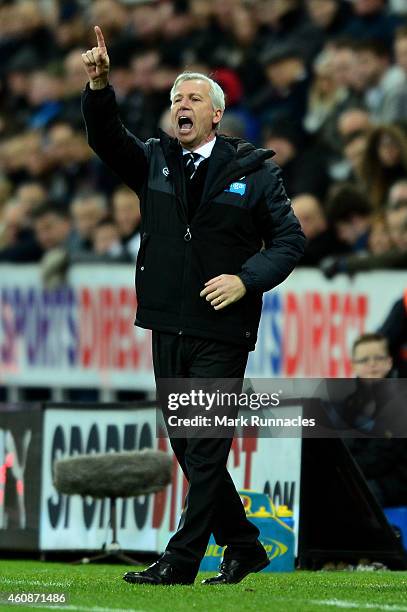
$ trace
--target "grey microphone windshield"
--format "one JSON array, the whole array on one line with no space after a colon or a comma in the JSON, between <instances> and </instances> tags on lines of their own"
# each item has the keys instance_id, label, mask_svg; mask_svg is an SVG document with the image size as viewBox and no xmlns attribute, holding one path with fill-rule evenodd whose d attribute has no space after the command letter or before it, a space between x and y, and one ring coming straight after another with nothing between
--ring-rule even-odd
<instances>
[{"instance_id":1,"label":"grey microphone windshield","mask_svg":"<svg viewBox=\"0 0 407 612\"><path fill-rule=\"evenodd\" d=\"M171 457L162 451L146 449L141 451L85 455L81 455L59 460L54 463L54 486L59 492L71 495L76 494L98 498L115 497L132 497L159 491L171 482L171 475L172 461Z\"/></svg>"}]
</instances>

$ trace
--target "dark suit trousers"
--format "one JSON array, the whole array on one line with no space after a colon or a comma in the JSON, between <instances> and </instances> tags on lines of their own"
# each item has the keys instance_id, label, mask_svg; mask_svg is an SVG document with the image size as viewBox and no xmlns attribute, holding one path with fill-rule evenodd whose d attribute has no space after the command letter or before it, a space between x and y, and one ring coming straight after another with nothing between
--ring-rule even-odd
<instances>
[{"instance_id":1,"label":"dark suit trousers","mask_svg":"<svg viewBox=\"0 0 407 612\"><path fill-rule=\"evenodd\" d=\"M258 552L258 541L259 531L246 517L243 505L227 469L226 464L232 441L232 437L219 439L209 438L170 438L171 445L189 484L183 512L176 532L170 540L163 557L180 569L189 573L195 574L204 555L211 532L213 533L217 544L221 546L227 546L224 557L237 559L246 557L252 552ZM163 378L229 378L240 379L239 389L234 386L233 391L240 394L248 355L247 348L210 340L153 331L153 361L156 380Z\"/></svg>"}]
</instances>

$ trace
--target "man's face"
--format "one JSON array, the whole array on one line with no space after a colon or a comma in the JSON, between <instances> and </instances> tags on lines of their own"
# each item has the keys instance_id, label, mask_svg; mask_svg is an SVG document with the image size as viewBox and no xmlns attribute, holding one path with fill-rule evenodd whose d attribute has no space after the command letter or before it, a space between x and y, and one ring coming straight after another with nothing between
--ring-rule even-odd
<instances>
[{"instance_id":1,"label":"man's face","mask_svg":"<svg viewBox=\"0 0 407 612\"><path fill-rule=\"evenodd\" d=\"M304 233L308 239L312 239L321 234L326 228L326 222L320 205L317 199L312 196L304 195L292 199L292 204L294 212L300 222Z\"/></svg>"},{"instance_id":2,"label":"man's face","mask_svg":"<svg viewBox=\"0 0 407 612\"><path fill-rule=\"evenodd\" d=\"M266 75L271 84L277 89L285 89L290 87L297 81L299 76L304 70L304 66L302 61L300 58L292 57L294 58L289 57L276 62L274 62L266 67Z\"/></svg>"},{"instance_id":3,"label":"man's face","mask_svg":"<svg viewBox=\"0 0 407 612\"><path fill-rule=\"evenodd\" d=\"M74 136L74 132L71 126L67 124L59 124L61 125L56 125L49 130L48 137L49 144L48 145L48 153L51 159L57 162L65 161L70 158Z\"/></svg>"},{"instance_id":4,"label":"man's face","mask_svg":"<svg viewBox=\"0 0 407 612\"><path fill-rule=\"evenodd\" d=\"M379 139L378 148L378 153L379 159L382 165L386 168L390 168L395 166L399 163L401 159L402 153L399 142L388 133L383 133Z\"/></svg>"},{"instance_id":5,"label":"man's face","mask_svg":"<svg viewBox=\"0 0 407 612\"><path fill-rule=\"evenodd\" d=\"M210 140L213 135L213 124L218 124L223 114L221 109L213 110L209 83L202 80L188 80L180 83L177 88L174 95L171 107L171 120L174 132L179 141L186 149L193 150Z\"/></svg>"},{"instance_id":6,"label":"man's face","mask_svg":"<svg viewBox=\"0 0 407 612\"><path fill-rule=\"evenodd\" d=\"M362 378L373 379L380 379L385 378L390 371L392 366L392 360L388 353L385 342L383 341L370 341L359 344L355 349L352 360L353 369L355 376Z\"/></svg>"},{"instance_id":7,"label":"man's face","mask_svg":"<svg viewBox=\"0 0 407 612\"><path fill-rule=\"evenodd\" d=\"M367 131L371 126L371 120L369 114L365 110L355 109L346 111L340 115L337 125L340 134L343 139L348 139L353 134L357 132Z\"/></svg>"},{"instance_id":8,"label":"man's face","mask_svg":"<svg viewBox=\"0 0 407 612\"><path fill-rule=\"evenodd\" d=\"M354 72L356 61L356 54L352 49L344 48L340 49L334 49L332 60L332 73L336 82L339 87L351 87L355 86Z\"/></svg>"},{"instance_id":9,"label":"man's face","mask_svg":"<svg viewBox=\"0 0 407 612\"><path fill-rule=\"evenodd\" d=\"M24 223L27 217L27 207L20 202L15 203L11 203L6 206L2 214L2 230L4 242L4 246L11 245L17 238L19 231L24 227Z\"/></svg>"},{"instance_id":10,"label":"man's face","mask_svg":"<svg viewBox=\"0 0 407 612\"><path fill-rule=\"evenodd\" d=\"M344 153L346 158L349 162L354 172L358 174L363 157L366 147L366 143L367 137L364 133L355 137L351 139L344 147Z\"/></svg>"},{"instance_id":11,"label":"man's face","mask_svg":"<svg viewBox=\"0 0 407 612\"><path fill-rule=\"evenodd\" d=\"M407 206L403 206L402 208L388 211L386 217L389 234L392 242L400 251L407 251Z\"/></svg>"},{"instance_id":12,"label":"man's face","mask_svg":"<svg viewBox=\"0 0 407 612\"><path fill-rule=\"evenodd\" d=\"M38 242L44 250L52 249L61 246L69 234L70 228L69 220L53 213L49 213L35 220L34 225L35 236Z\"/></svg>"},{"instance_id":13,"label":"man's face","mask_svg":"<svg viewBox=\"0 0 407 612\"><path fill-rule=\"evenodd\" d=\"M38 183L29 183L18 188L16 194L18 201L26 205L28 209L32 209L35 206L40 204L45 201L46 197L46 191L43 186Z\"/></svg>"},{"instance_id":14,"label":"man's face","mask_svg":"<svg viewBox=\"0 0 407 612\"><path fill-rule=\"evenodd\" d=\"M356 243L361 236L369 230L370 222L368 218L356 214L348 219L335 222L335 230L338 237L341 240L352 246Z\"/></svg>"},{"instance_id":15,"label":"man's face","mask_svg":"<svg viewBox=\"0 0 407 612\"><path fill-rule=\"evenodd\" d=\"M120 235L125 237L131 235L136 230L139 225L141 220L139 200L137 196L133 193L117 192L113 198L113 208L115 221L119 229Z\"/></svg>"},{"instance_id":16,"label":"man's face","mask_svg":"<svg viewBox=\"0 0 407 612\"><path fill-rule=\"evenodd\" d=\"M313 21L318 25L322 27L326 27L330 25L333 20L338 9L338 4L333 0L307 0L307 8L310 15Z\"/></svg>"},{"instance_id":17,"label":"man's face","mask_svg":"<svg viewBox=\"0 0 407 612\"><path fill-rule=\"evenodd\" d=\"M407 74L407 37L403 37L396 40L395 45L395 54L397 63Z\"/></svg>"},{"instance_id":18,"label":"man's face","mask_svg":"<svg viewBox=\"0 0 407 612\"><path fill-rule=\"evenodd\" d=\"M275 151L275 155L273 159L278 165L282 167L286 165L288 162L294 158L297 152L294 144L287 139L282 136L271 136L266 139L265 146L266 148Z\"/></svg>"},{"instance_id":19,"label":"man's face","mask_svg":"<svg viewBox=\"0 0 407 612\"><path fill-rule=\"evenodd\" d=\"M374 86L379 82L388 65L388 61L386 57L380 57L371 51L369 50L361 50L356 55L357 58L356 69L360 83L363 89Z\"/></svg>"},{"instance_id":20,"label":"man's face","mask_svg":"<svg viewBox=\"0 0 407 612\"><path fill-rule=\"evenodd\" d=\"M362 16L371 14L382 9L384 4L383 0L353 0L354 8L355 13Z\"/></svg>"},{"instance_id":21,"label":"man's face","mask_svg":"<svg viewBox=\"0 0 407 612\"><path fill-rule=\"evenodd\" d=\"M72 216L75 228L82 238L89 239L94 228L104 215L105 212L96 199L89 198L88 200L76 203L72 208Z\"/></svg>"},{"instance_id":22,"label":"man's face","mask_svg":"<svg viewBox=\"0 0 407 612\"><path fill-rule=\"evenodd\" d=\"M120 238L118 229L115 224L105 224L96 228L93 233L93 245L95 253L100 254L105 254L109 253L112 248L116 245L120 243Z\"/></svg>"},{"instance_id":23,"label":"man's face","mask_svg":"<svg viewBox=\"0 0 407 612\"><path fill-rule=\"evenodd\" d=\"M404 202L407 202L407 181L405 184L403 180L403 182L397 183L391 188L389 195L389 204L393 207L397 207L397 205L404 204Z\"/></svg>"}]
</instances>

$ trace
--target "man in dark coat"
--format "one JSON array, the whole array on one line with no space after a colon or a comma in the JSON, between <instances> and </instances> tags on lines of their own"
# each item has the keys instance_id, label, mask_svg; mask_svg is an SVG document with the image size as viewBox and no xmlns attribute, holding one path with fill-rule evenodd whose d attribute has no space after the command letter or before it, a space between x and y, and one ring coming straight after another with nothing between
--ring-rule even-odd
<instances>
[{"instance_id":1,"label":"man in dark coat","mask_svg":"<svg viewBox=\"0 0 407 612\"><path fill-rule=\"evenodd\" d=\"M262 304L262 293L284 281L303 254L305 239L285 192L278 169L270 160L272 151L258 150L242 140L216 135L224 109L224 96L220 86L204 75L186 72L177 78L171 92L171 118L176 139L161 132L159 139L151 139L144 143L128 132L120 121L113 89L108 83L109 59L101 30L95 27L98 45L82 55L89 80L83 95L83 109L90 146L139 196L141 213L141 242L136 267L136 287L138 302L136 325L153 330L153 361L158 390L160 380L172 378L243 379L249 350L254 350ZM268 565L267 554L258 540L259 531L247 518L226 466L232 438L170 437L171 445L190 485L178 529L170 540L164 553L157 562L142 572L127 572L124 580L138 584L192 584L212 531L218 545L227 546L219 575L203 582L207 584L237 583L250 573L259 571Z\"/></svg>"}]
</instances>

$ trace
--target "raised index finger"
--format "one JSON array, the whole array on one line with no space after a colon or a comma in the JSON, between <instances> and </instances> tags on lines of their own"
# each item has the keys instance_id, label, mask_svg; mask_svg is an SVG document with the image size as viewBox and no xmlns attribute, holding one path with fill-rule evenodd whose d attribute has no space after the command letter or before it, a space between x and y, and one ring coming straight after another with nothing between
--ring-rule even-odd
<instances>
[{"instance_id":1,"label":"raised index finger","mask_svg":"<svg viewBox=\"0 0 407 612\"><path fill-rule=\"evenodd\" d=\"M103 34L99 26L95 26L94 28L96 35L99 49L106 50L106 45L104 39Z\"/></svg>"}]
</instances>

